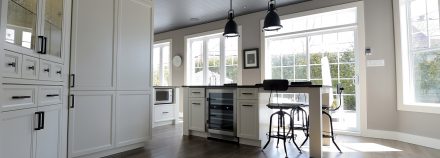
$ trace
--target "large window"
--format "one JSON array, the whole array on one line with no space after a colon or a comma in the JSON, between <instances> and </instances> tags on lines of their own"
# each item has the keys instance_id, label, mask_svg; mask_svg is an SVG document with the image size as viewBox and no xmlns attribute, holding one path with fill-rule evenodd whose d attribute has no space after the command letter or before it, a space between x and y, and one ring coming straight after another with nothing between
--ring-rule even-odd
<instances>
[{"instance_id":1,"label":"large window","mask_svg":"<svg viewBox=\"0 0 440 158\"><path fill-rule=\"evenodd\" d=\"M264 77L267 79L287 79L292 82L297 82L310 81L314 84L321 84L327 82L333 86L333 103L329 103L334 107L339 106L339 97L336 92L336 86L339 84L345 88L341 98L341 109L333 113L335 128L340 130L359 131L359 94L357 90L358 86L358 77L359 71L357 46L358 22L357 24L358 7L349 7L330 11L317 11L313 14L284 18L281 22L284 28L277 32L269 32L265 33L265 64ZM292 101L296 101L304 94L283 94L281 100ZM329 68L330 72L329 76L323 75L326 70L321 68ZM321 61L325 61L326 65Z\"/></svg>"},{"instance_id":2,"label":"large window","mask_svg":"<svg viewBox=\"0 0 440 158\"><path fill-rule=\"evenodd\" d=\"M171 58L171 43L172 42L168 41L166 42L162 42L154 44L153 55L153 85L156 86L170 86L171 84L171 66L170 62Z\"/></svg>"},{"instance_id":3,"label":"large window","mask_svg":"<svg viewBox=\"0 0 440 158\"><path fill-rule=\"evenodd\" d=\"M398 42L397 54L398 60L398 79L401 79L399 86L400 105L423 106L431 106L440 107L440 41L439 0L396 0L395 3L399 5L397 8L397 15L401 15L396 20L397 22L398 38L396 38Z\"/></svg>"},{"instance_id":4,"label":"large window","mask_svg":"<svg viewBox=\"0 0 440 158\"><path fill-rule=\"evenodd\" d=\"M215 33L211 34L188 38L186 39L188 56L187 57L187 84L192 85L220 85L228 83L238 83L238 74L239 69L238 64L238 52L239 38L224 38L221 33Z\"/></svg>"}]
</instances>

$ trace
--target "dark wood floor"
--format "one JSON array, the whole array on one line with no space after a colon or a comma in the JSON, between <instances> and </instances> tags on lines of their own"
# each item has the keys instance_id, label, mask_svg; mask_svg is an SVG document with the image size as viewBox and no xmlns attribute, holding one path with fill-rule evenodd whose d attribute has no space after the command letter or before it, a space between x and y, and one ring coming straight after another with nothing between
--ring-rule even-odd
<instances>
[{"instance_id":1,"label":"dark wood floor","mask_svg":"<svg viewBox=\"0 0 440 158\"><path fill-rule=\"evenodd\" d=\"M110 156L107 158L276 158L285 156L282 146L276 148L274 144L262 152L260 148L250 146L233 144L228 142L224 142L196 137L182 136L182 125L164 126L153 129L153 140L149 141L144 148L130 151ZM433 149L397 141L349 136L343 136L339 135L336 140L344 153L339 153L334 146L326 147L324 149L323 157L348 158L436 158L440 158L440 150ZM288 143L288 156L291 158L305 158L309 156L307 152L307 147L303 147L303 154L301 154L295 149L293 143Z\"/></svg>"}]
</instances>

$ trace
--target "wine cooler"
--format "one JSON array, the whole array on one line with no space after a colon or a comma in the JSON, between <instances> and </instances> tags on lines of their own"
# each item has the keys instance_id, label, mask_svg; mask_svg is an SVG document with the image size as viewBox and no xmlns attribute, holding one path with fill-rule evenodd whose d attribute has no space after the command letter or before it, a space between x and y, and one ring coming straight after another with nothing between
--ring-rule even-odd
<instances>
[{"instance_id":1,"label":"wine cooler","mask_svg":"<svg viewBox=\"0 0 440 158\"><path fill-rule=\"evenodd\" d=\"M235 94L236 94L234 89L208 89L206 114L207 116L207 130L210 135L214 137L223 136L236 137L236 109Z\"/></svg>"}]
</instances>

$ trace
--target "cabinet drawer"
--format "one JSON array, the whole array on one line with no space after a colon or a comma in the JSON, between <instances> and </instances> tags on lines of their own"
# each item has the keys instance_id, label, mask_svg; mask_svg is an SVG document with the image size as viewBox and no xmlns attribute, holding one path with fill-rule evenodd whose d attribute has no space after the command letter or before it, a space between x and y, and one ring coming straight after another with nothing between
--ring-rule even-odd
<instances>
[{"instance_id":1,"label":"cabinet drawer","mask_svg":"<svg viewBox=\"0 0 440 158\"><path fill-rule=\"evenodd\" d=\"M8 51L5 50L4 55L4 65L2 66L3 72L3 77L20 78L21 76L21 75L22 55Z\"/></svg>"},{"instance_id":2,"label":"cabinet drawer","mask_svg":"<svg viewBox=\"0 0 440 158\"><path fill-rule=\"evenodd\" d=\"M189 88L189 97L194 98L204 98L205 96L205 89L203 88Z\"/></svg>"},{"instance_id":3,"label":"cabinet drawer","mask_svg":"<svg viewBox=\"0 0 440 158\"><path fill-rule=\"evenodd\" d=\"M53 69L52 65L49 61L41 60L40 61L39 78L41 80L50 80L52 76L52 73Z\"/></svg>"},{"instance_id":4,"label":"cabinet drawer","mask_svg":"<svg viewBox=\"0 0 440 158\"><path fill-rule=\"evenodd\" d=\"M58 104L62 103L62 87L60 86L46 86L44 87L40 87L39 90L38 106L41 106Z\"/></svg>"},{"instance_id":5,"label":"cabinet drawer","mask_svg":"<svg viewBox=\"0 0 440 158\"><path fill-rule=\"evenodd\" d=\"M36 102L37 88L34 86L14 85L3 85L3 94L1 95L2 99L1 110L4 111L8 111L12 110L28 108L32 107L36 107Z\"/></svg>"},{"instance_id":6,"label":"cabinet drawer","mask_svg":"<svg viewBox=\"0 0 440 158\"><path fill-rule=\"evenodd\" d=\"M174 109L173 105L156 105L155 108L155 122L161 121L165 121L174 119Z\"/></svg>"},{"instance_id":7,"label":"cabinet drawer","mask_svg":"<svg viewBox=\"0 0 440 158\"><path fill-rule=\"evenodd\" d=\"M257 99L258 97L258 88L239 88L238 91L238 99Z\"/></svg>"},{"instance_id":8,"label":"cabinet drawer","mask_svg":"<svg viewBox=\"0 0 440 158\"><path fill-rule=\"evenodd\" d=\"M23 57L22 72L22 78L27 79L38 79L39 61L37 58L32 57L24 55Z\"/></svg>"},{"instance_id":9,"label":"cabinet drawer","mask_svg":"<svg viewBox=\"0 0 440 158\"><path fill-rule=\"evenodd\" d=\"M52 74L53 72L51 80L56 81L62 81L63 71L63 65L59 64L57 64L53 63L53 69Z\"/></svg>"}]
</instances>

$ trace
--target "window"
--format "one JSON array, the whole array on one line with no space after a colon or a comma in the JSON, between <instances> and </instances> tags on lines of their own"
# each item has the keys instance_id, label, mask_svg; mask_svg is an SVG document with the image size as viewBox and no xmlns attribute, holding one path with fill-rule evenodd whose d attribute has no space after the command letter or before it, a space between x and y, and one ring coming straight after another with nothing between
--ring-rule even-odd
<instances>
[{"instance_id":1,"label":"window","mask_svg":"<svg viewBox=\"0 0 440 158\"><path fill-rule=\"evenodd\" d=\"M154 43L153 54L153 85L156 86L170 86L171 84L171 41L166 41L168 42L162 42L155 44Z\"/></svg>"},{"instance_id":2,"label":"window","mask_svg":"<svg viewBox=\"0 0 440 158\"><path fill-rule=\"evenodd\" d=\"M357 55L361 53L357 52L359 45L357 42L358 29L358 7L348 6L336 6L332 9L316 10L307 15L300 13L283 17L281 22L284 28L276 32L265 32L264 36L265 48L265 56L264 79L287 79L292 82L297 82L310 81L314 84L323 84L323 82L330 82L333 87L333 102L331 106L339 106L339 97L336 92L336 88L337 84L341 84L345 89L341 98L341 108L337 111L333 113L335 129L350 131L359 131L359 94L357 90L358 86L359 62ZM305 94L282 94L280 100L287 101L304 101ZM331 69L329 77L322 74L329 74L321 68ZM323 64L322 60L328 61L327 64Z\"/></svg>"},{"instance_id":3,"label":"window","mask_svg":"<svg viewBox=\"0 0 440 158\"><path fill-rule=\"evenodd\" d=\"M396 4L400 5L396 9L398 17L396 17L397 53L398 62L397 66L398 70L399 90L399 109L405 110L405 106L417 106L440 107L440 39L439 0L396 0ZM435 112L431 110L427 110L427 112Z\"/></svg>"},{"instance_id":4,"label":"window","mask_svg":"<svg viewBox=\"0 0 440 158\"><path fill-rule=\"evenodd\" d=\"M217 31L214 33L208 34L192 37L190 38L186 38L188 56L187 57L187 85L220 85L230 83L238 83L239 66L238 65L239 38L224 38L221 33L221 31Z\"/></svg>"}]
</instances>

